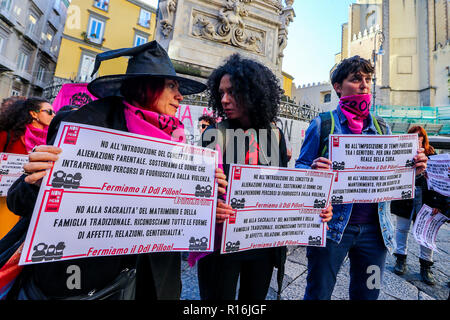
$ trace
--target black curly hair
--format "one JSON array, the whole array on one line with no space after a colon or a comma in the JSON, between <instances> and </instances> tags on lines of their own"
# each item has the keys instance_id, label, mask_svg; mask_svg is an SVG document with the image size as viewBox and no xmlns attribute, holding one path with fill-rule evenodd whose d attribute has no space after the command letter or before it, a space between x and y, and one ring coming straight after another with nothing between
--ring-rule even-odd
<instances>
[{"instance_id":1,"label":"black curly hair","mask_svg":"<svg viewBox=\"0 0 450 320\"><path fill-rule=\"evenodd\" d=\"M6 109L1 112L0 117L0 131L7 131L11 132L12 136L12 141L19 139L25 132L26 126L34 120L30 114L30 111L39 111L42 103L48 103L48 101L42 98L36 97L32 97L25 100L18 100L11 104Z\"/></svg>"},{"instance_id":2,"label":"black curly hair","mask_svg":"<svg viewBox=\"0 0 450 320\"><path fill-rule=\"evenodd\" d=\"M281 98L284 92L281 88L278 80L271 70L257 61L241 57L239 54L232 54L224 64L213 71L207 82L210 107L213 109L216 117L227 118L222 105L219 90L220 81L224 75L228 74L232 85L234 98L239 105L245 108L253 128L258 129L270 127L270 123L276 121L279 111Z\"/></svg>"}]
</instances>

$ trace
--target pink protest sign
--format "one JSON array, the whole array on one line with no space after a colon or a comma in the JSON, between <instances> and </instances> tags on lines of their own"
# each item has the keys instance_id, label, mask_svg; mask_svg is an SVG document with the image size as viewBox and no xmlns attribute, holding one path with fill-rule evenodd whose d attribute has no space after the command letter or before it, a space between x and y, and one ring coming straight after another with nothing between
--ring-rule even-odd
<instances>
[{"instance_id":1,"label":"pink protest sign","mask_svg":"<svg viewBox=\"0 0 450 320\"><path fill-rule=\"evenodd\" d=\"M89 92L87 88L87 83L68 83L63 85L62 85L61 89L58 94L53 103L53 107L56 112L62 107L68 105L72 105L80 107L92 101L97 99L91 94Z\"/></svg>"}]
</instances>

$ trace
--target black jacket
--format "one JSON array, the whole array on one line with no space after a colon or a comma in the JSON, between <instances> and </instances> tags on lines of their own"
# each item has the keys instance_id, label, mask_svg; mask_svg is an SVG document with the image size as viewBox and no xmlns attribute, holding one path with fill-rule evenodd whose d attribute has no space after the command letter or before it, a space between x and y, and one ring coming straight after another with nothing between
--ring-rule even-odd
<instances>
[{"instance_id":1,"label":"black jacket","mask_svg":"<svg viewBox=\"0 0 450 320\"><path fill-rule=\"evenodd\" d=\"M449 207L448 198L434 191L428 189L426 178L423 176L421 176L416 179L416 192L418 188L418 191L422 193L422 203L415 203L419 200L415 199L401 200L396 200L391 202L391 213L398 216L408 219L412 218L414 221L421 207L425 204L430 207L439 209L442 213L448 217L449 211ZM414 206L415 208L414 212L411 217L411 214Z\"/></svg>"},{"instance_id":2,"label":"black jacket","mask_svg":"<svg viewBox=\"0 0 450 320\"><path fill-rule=\"evenodd\" d=\"M85 294L94 289L102 289L114 280L124 268L136 268L137 255L124 255L122 256L99 257L30 265L25 267L24 271L26 275L33 277L34 281L44 294L50 297L67 297ZM60 123L64 121L97 126L124 131L128 132L124 112L124 106L120 97L106 97L92 102L75 111L60 113L54 118L50 125L47 138L47 144L52 145L56 137ZM28 217L32 214L39 190L37 186L31 185L24 182L24 175L13 184L8 193L7 203L10 210L16 214ZM179 286L180 272L179 263L180 257L177 252L163 255L156 254L155 257L163 257L156 267L151 263L153 278L158 279L165 279L172 278L176 282L174 286ZM68 276L67 269L70 265L79 265L81 272L81 289L68 289L66 284ZM163 294L162 297L158 293L150 295L157 298L171 298ZM175 261L175 270L169 266L170 262L165 257ZM175 273L168 277L167 272ZM153 285L158 282L154 280Z\"/></svg>"},{"instance_id":3,"label":"black jacket","mask_svg":"<svg viewBox=\"0 0 450 320\"><path fill-rule=\"evenodd\" d=\"M286 247L279 247L275 248L267 248L251 250L228 254L232 259L234 258L240 260L251 260L263 258L267 258L267 253L272 253L272 258L275 266L279 268L284 265L286 257ZM228 179L230 164L233 163L237 163L238 148L244 149L242 151L247 152L249 148L249 142L247 139L244 145L238 145L238 142L229 144L234 147L234 158L231 162L227 163L227 148L222 145L220 146L222 154L222 159L224 172ZM278 127L279 139L279 145L276 149L278 153L278 167L287 167L289 160L287 154L287 150L285 138L283 132ZM209 140L204 137L209 135L203 133L201 142L203 147L210 147L215 146L214 139ZM224 120L227 128L236 130L240 128L238 121L228 120ZM271 151L271 141L270 136L271 130L267 128L267 149ZM205 131L214 129L214 126L210 126ZM258 135L258 142L260 139L259 134L259 130L255 130ZM223 144L227 145L228 144L225 140ZM259 165L263 165L260 162Z\"/></svg>"}]
</instances>

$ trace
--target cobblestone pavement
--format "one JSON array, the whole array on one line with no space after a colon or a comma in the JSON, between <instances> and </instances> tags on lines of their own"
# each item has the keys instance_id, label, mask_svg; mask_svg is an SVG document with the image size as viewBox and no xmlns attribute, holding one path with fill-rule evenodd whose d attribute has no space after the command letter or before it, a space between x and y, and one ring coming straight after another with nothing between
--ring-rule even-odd
<instances>
[{"instance_id":1,"label":"cobblestone pavement","mask_svg":"<svg viewBox=\"0 0 450 320\"><path fill-rule=\"evenodd\" d=\"M419 253L419 246L411 233L408 242L408 252L407 263L408 269L405 275L399 276L394 273L395 257L388 254L382 287L379 300L445 300L449 298L450 265L450 228L449 224L444 224L439 231L436 241L439 251L434 253L434 265L432 269L436 282L435 286L430 286L422 282L420 276ZM281 296L282 300L302 300L306 286L307 266L306 247L289 247ZM199 300L199 294L196 267L190 268L186 262L182 261L182 277L183 285L182 300ZM348 300L349 274L349 261L347 257L337 277L336 285L331 300ZM277 270L275 269L273 275L270 289L266 300L276 300L276 293L277 289L276 274Z\"/></svg>"}]
</instances>

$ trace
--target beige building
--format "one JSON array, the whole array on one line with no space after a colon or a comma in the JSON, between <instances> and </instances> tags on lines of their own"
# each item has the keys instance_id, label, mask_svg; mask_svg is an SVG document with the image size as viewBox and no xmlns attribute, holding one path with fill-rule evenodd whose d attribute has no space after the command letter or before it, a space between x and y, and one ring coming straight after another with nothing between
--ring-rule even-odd
<instances>
[{"instance_id":1,"label":"beige building","mask_svg":"<svg viewBox=\"0 0 450 320\"><path fill-rule=\"evenodd\" d=\"M69 0L0 0L0 99L14 95L35 96L41 96L46 85L52 81L58 55L62 32L66 19Z\"/></svg>"},{"instance_id":2,"label":"beige building","mask_svg":"<svg viewBox=\"0 0 450 320\"><path fill-rule=\"evenodd\" d=\"M339 99L336 94L331 85L328 81L318 83L311 83L304 85L299 86L293 90L293 100L299 103L297 104L310 106L320 111L327 111L335 109L338 103Z\"/></svg>"},{"instance_id":3,"label":"beige building","mask_svg":"<svg viewBox=\"0 0 450 320\"><path fill-rule=\"evenodd\" d=\"M450 12L449 0L360 0L349 7L349 21L342 25L342 42L341 51L335 56L336 64L349 56L359 55L374 62L376 66L375 80L376 84L375 96L377 105L424 106L449 106L449 66L450 60L449 39L450 29L448 17ZM296 88L294 96L306 98L313 100L318 99L309 97L303 88ZM331 71L336 66L330 66Z\"/></svg>"}]
</instances>

